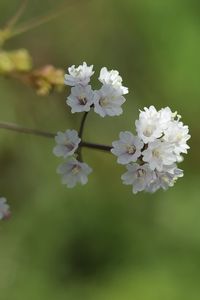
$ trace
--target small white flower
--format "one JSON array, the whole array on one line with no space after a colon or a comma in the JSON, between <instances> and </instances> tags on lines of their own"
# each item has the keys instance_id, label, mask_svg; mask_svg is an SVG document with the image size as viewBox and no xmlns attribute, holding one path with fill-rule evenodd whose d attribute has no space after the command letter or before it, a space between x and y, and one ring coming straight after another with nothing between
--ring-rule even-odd
<instances>
[{"instance_id":1,"label":"small white flower","mask_svg":"<svg viewBox=\"0 0 200 300\"><path fill-rule=\"evenodd\" d=\"M71 92L71 94L67 99L66 103L71 107L71 111L72 113L79 112L87 112L90 110L91 106L93 103L95 94L90 85L84 87L80 86L72 87Z\"/></svg>"},{"instance_id":2,"label":"small white flower","mask_svg":"<svg viewBox=\"0 0 200 300\"><path fill-rule=\"evenodd\" d=\"M148 143L153 141L156 139L161 137L163 129L160 123L160 113L156 110L154 106L150 106L149 108L144 107L144 111L140 111L139 120L136 120L135 124L136 126L136 130L138 134L138 136L142 139L144 143Z\"/></svg>"},{"instance_id":3,"label":"small white flower","mask_svg":"<svg viewBox=\"0 0 200 300\"><path fill-rule=\"evenodd\" d=\"M148 162L151 169L153 170L157 169L158 171L162 171L164 165L169 165L173 164L176 160L176 155L174 155L173 150L173 146L168 143L158 140L155 141L148 144L148 148L142 152L144 162Z\"/></svg>"},{"instance_id":4,"label":"small white flower","mask_svg":"<svg viewBox=\"0 0 200 300\"><path fill-rule=\"evenodd\" d=\"M159 119L159 123L162 129L163 130L167 128L168 128L168 127L173 120L174 122L174 118L177 116L177 112L175 112L173 113L169 107L164 107L166 108L162 108L159 112L160 116Z\"/></svg>"},{"instance_id":5,"label":"small white flower","mask_svg":"<svg viewBox=\"0 0 200 300\"><path fill-rule=\"evenodd\" d=\"M120 76L118 71L114 70L108 71L109 70L105 67L101 69L99 79L100 82L104 84L102 85L112 85L114 88L119 90L121 94L121 95L129 93L128 92L128 88L123 86L122 85L122 77Z\"/></svg>"},{"instance_id":6,"label":"small white flower","mask_svg":"<svg viewBox=\"0 0 200 300\"><path fill-rule=\"evenodd\" d=\"M75 65L72 66L68 68L68 70L69 74L65 74L65 84L70 86L74 86L78 85L85 86L90 82L90 77L94 74L93 69L93 65L89 66L84 62L83 65L79 65L76 69Z\"/></svg>"},{"instance_id":7,"label":"small white flower","mask_svg":"<svg viewBox=\"0 0 200 300\"><path fill-rule=\"evenodd\" d=\"M166 190L170 187L174 186L174 184L179 177L183 177L183 172L182 170L177 168L176 164L172 164L171 166L164 166L162 173L156 170L155 169L152 182L147 186L145 190L152 193L156 192L158 189L163 188L161 189Z\"/></svg>"},{"instance_id":8,"label":"small white flower","mask_svg":"<svg viewBox=\"0 0 200 300\"><path fill-rule=\"evenodd\" d=\"M55 138L55 140L57 144L58 145L54 147L53 152L56 156L66 158L73 155L78 148L78 146L81 140L78 136L78 132L75 130L68 130L65 132L58 132Z\"/></svg>"},{"instance_id":9,"label":"small white flower","mask_svg":"<svg viewBox=\"0 0 200 300\"><path fill-rule=\"evenodd\" d=\"M173 145L174 147L174 152L179 158L181 152L182 153L187 153L187 151L190 147L187 145L187 141L189 140L191 136L188 134L189 132L188 126L182 124L184 123L178 121L174 121L170 123L168 127L164 132L163 140Z\"/></svg>"},{"instance_id":10,"label":"small white flower","mask_svg":"<svg viewBox=\"0 0 200 300\"><path fill-rule=\"evenodd\" d=\"M7 203L7 202L6 198L2 197L0 197L0 220L9 218L10 216L10 207Z\"/></svg>"},{"instance_id":11,"label":"small white flower","mask_svg":"<svg viewBox=\"0 0 200 300\"><path fill-rule=\"evenodd\" d=\"M76 159L72 157L66 162L62 164L58 167L57 172L62 175L62 183L67 185L68 188L72 188L79 182L82 184L80 185L85 185L88 181L88 176L92 171L92 169L85 163L80 162L76 160Z\"/></svg>"},{"instance_id":12,"label":"small white flower","mask_svg":"<svg viewBox=\"0 0 200 300\"><path fill-rule=\"evenodd\" d=\"M141 140L141 139L136 136L135 136L130 132L126 131L124 132L120 132L119 137L121 139L112 143L113 148L111 150L112 153L118 157L116 161L120 164L127 164L131 162L136 162L137 160L141 155L141 149L143 148L144 144Z\"/></svg>"},{"instance_id":13,"label":"small white flower","mask_svg":"<svg viewBox=\"0 0 200 300\"><path fill-rule=\"evenodd\" d=\"M97 91L95 91L94 104L94 111L102 117L105 117L106 115L111 116L118 116L122 114L123 110L122 111L121 105L125 102L125 98L118 92L120 91L116 89L111 85L103 85L101 89Z\"/></svg>"},{"instance_id":14,"label":"small white flower","mask_svg":"<svg viewBox=\"0 0 200 300\"><path fill-rule=\"evenodd\" d=\"M126 167L128 171L124 174L121 177L123 181L124 184L129 185L133 185L133 192L134 194L140 191L143 191L149 185L152 180L153 176L153 171L150 169L148 164L140 165L136 163L132 163L134 164L128 164Z\"/></svg>"}]
</instances>

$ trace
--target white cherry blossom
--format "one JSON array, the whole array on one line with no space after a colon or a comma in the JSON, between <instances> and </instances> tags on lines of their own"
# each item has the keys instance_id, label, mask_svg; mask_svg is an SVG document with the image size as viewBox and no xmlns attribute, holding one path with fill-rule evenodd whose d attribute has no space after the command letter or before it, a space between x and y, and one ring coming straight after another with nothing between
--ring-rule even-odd
<instances>
[{"instance_id":1,"label":"white cherry blossom","mask_svg":"<svg viewBox=\"0 0 200 300\"><path fill-rule=\"evenodd\" d=\"M136 136L135 136L130 132L126 131L124 132L120 132L119 137L120 138L118 141L114 141L112 144L113 148L111 150L112 153L118 157L116 161L120 164L127 164L131 162L136 162L137 160L141 155L141 149L143 148L144 144L141 140L141 139Z\"/></svg>"},{"instance_id":2,"label":"white cherry blossom","mask_svg":"<svg viewBox=\"0 0 200 300\"><path fill-rule=\"evenodd\" d=\"M71 107L71 111L72 113L81 112L87 112L90 110L91 106L93 103L95 94L90 85L84 87L82 86L78 86L72 87L70 96L67 99L66 103Z\"/></svg>"},{"instance_id":3,"label":"white cherry blossom","mask_svg":"<svg viewBox=\"0 0 200 300\"><path fill-rule=\"evenodd\" d=\"M173 164L169 166L164 166L162 173L156 170L155 169L152 182L147 186L145 190L148 192L155 193L158 189L163 188L161 189L166 190L170 187L174 186L174 185L176 181L179 177L183 177L183 172L182 170L177 168L176 164Z\"/></svg>"},{"instance_id":4,"label":"white cherry blossom","mask_svg":"<svg viewBox=\"0 0 200 300\"><path fill-rule=\"evenodd\" d=\"M62 183L67 185L68 188L73 188L78 182L82 185L85 185L88 181L88 176L92 171L92 169L85 163L80 162L74 158L70 158L64 163L59 166L57 170L58 174L61 174L62 176Z\"/></svg>"},{"instance_id":5,"label":"white cherry blossom","mask_svg":"<svg viewBox=\"0 0 200 300\"><path fill-rule=\"evenodd\" d=\"M142 152L144 162L148 162L151 169L153 170L157 169L158 171L162 171L164 165L169 165L173 164L176 160L176 156L173 152L173 147L172 145L165 142L162 142L161 140L157 140L148 144L148 148Z\"/></svg>"},{"instance_id":6,"label":"white cherry blossom","mask_svg":"<svg viewBox=\"0 0 200 300\"><path fill-rule=\"evenodd\" d=\"M115 70L107 71L109 70L105 67L103 67L100 72L99 81L104 85L111 85L121 93L121 95L129 93L128 92L128 88L123 86L122 85L122 78L117 70Z\"/></svg>"},{"instance_id":7,"label":"white cherry blossom","mask_svg":"<svg viewBox=\"0 0 200 300\"><path fill-rule=\"evenodd\" d=\"M154 106L150 106L149 108L144 107L144 111L140 111L139 120L136 120L135 124L136 126L136 130L138 134L138 135L143 141L145 143L153 142L156 139L161 137L163 132L162 133L163 129L161 125L160 127L160 113L156 110Z\"/></svg>"},{"instance_id":8,"label":"white cherry blossom","mask_svg":"<svg viewBox=\"0 0 200 300\"><path fill-rule=\"evenodd\" d=\"M147 186L151 183L153 176L153 171L150 169L148 164L146 164L140 165L136 163L131 163L133 164L129 164L125 167L127 168L127 172L121 176L121 178L123 182L123 184L128 185L133 185L133 189L132 190L135 195L137 192L145 190Z\"/></svg>"},{"instance_id":9,"label":"white cherry blossom","mask_svg":"<svg viewBox=\"0 0 200 300\"><path fill-rule=\"evenodd\" d=\"M93 65L89 66L88 67L85 61L83 64L84 65L79 65L76 69L75 65L72 66L68 68L68 70L69 74L65 74L65 84L71 86L78 86L76 85L86 86L90 82L90 78L94 73L93 69Z\"/></svg>"},{"instance_id":10,"label":"white cherry blossom","mask_svg":"<svg viewBox=\"0 0 200 300\"><path fill-rule=\"evenodd\" d=\"M97 91L95 91L94 104L94 111L102 117L105 117L106 115L111 116L118 116L122 114L123 110L122 111L121 105L125 102L125 98L118 92L120 91L116 89L111 85L103 85L101 89Z\"/></svg>"},{"instance_id":11,"label":"white cherry blossom","mask_svg":"<svg viewBox=\"0 0 200 300\"><path fill-rule=\"evenodd\" d=\"M190 147L187 144L187 142L190 138L188 126L184 125L182 124L184 123L177 121L173 121L175 122L171 122L168 127L164 132L163 140L173 145L175 154L178 156L182 153L187 153L187 151Z\"/></svg>"},{"instance_id":12,"label":"white cherry blossom","mask_svg":"<svg viewBox=\"0 0 200 300\"><path fill-rule=\"evenodd\" d=\"M68 130L65 132L58 132L55 138L55 140L57 144L54 148L53 151L54 154L59 157L63 157L66 158L73 155L78 148L78 146L81 141L81 140L78 136L78 132L75 130Z\"/></svg>"}]
</instances>

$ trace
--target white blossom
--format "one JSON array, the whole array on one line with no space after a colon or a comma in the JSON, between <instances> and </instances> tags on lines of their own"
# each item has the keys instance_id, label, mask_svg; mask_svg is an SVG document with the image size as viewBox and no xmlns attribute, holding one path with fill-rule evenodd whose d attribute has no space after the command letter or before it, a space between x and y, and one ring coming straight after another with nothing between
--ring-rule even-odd
<instances>
[{"instance_id":1,"label":"white blossom","mask_svg":"<svg viewBox=\"0 0 200 300\"><path fill-rule=\"evenodd\" d=\"M119 137L120 138L118 141L114 141L112 144L113 148L111 150L112 153L118 157L116 161L120 164L127 164L131 162L136 162L137 160L141 155L141 149L143 148L144 144L141 140L141 139L136 136L135 136L130 132L126 131L124 132L120 132Z\"/></svg>"},{"instance_id":2,"label":"white blossom","mask_svg":"<svg viewBox=\"0 0 200 300\"><path fill-rule=\"evenodd\" d=\"M78 146L81 141L81 140L78 136L78 132L75 130L68 130L65 132L58 132L55 138L55 140L57 144L54 148L53 151L54 154L59 157L63 157L66 158L73 155L78 148Z\"/></svg>"},{"instance_id":3,"label":"white blossom","mask_svg":"<svg viewBox=\"0 0 200 300\"><path fill-rule=\"evenodd\" d=\"M180 120L181 116L176 114L178 112L172 112L169 107L162 108L161 110L157 111L153 105L148 108L145 107L143 111L140 111L139 120L136 121L136 128L139 138L143 140L144 144L143 148L141 150L141 155L139 158L140 168L145 168L149 171L143 173L145 177L147 173L147 180L143 180L141 185L137 186L134 182L138 178L136 172L139 168L139 164L130 164L126 166L128 170L122 177L125 184L133 184L134 188L134 191L144 190L150 192L154 192L161 188L165 190L174 185L174 184L178 178L183 176L183 171L177 167L176 163L181 162L183 158L180 153L186 153L189 148L187 142L190 137L188 127L183 124ZM120 145L116 144L119 148L116 154L120 155ZM140 174L142 174L141 170Z\"/></svg>"},{"instance_id":4,"label":"white blossom","mask_svg":"<svg viewBox=\"0 0 200 300\"><path fill-rule=\"evenodd\" d=\"M72 188L79 182L82 184L80 185L85 185L88 181L88 176L92 171L92 169L85 163L80 162L74 158L73 157L66 160L68 161L62 164L58 167L57 172L62 175L62 183L67 185L68 188Z\"/></svg>"},{"instance_id":5,"label":"white blossom","mask_svg":"<svg viewBox=\"0 0 200 300\"><path fill-rule=\"evenodd\" d=\"M140 165L136 163L131 163L133 164L129 164L125 167L127 168L127 172L121 176L123 183L127 185L133 185L133 189L132 190L134 194L140 191L141 191L145 190L147 186L151 183L153 176L153 171L150 169L148 164Z\"/></svg>"},{"instance_id":6,"label":"white blossom","mask_svg":"<svg viewBox=\"0 0 200 300\"><path fill-rule=\"evenodd\" d=\"M69 74L65 74L65 84L71 86L78 86L76 85L87 86L90 81L90 77L94 74L93 69L93 65L89 66L84 62L83 65L79 65L76 69L75 65L72 66L68 68L68 70Z\"/></svg>"},{"instance_id":7,"label":"white blossom","mask_svg":"<svg viewBox=\"0 0 200 300\"><path fill-rule=\"evenodd\" d=\"M149 108L144 107L144 111L140 111L139 120L136 120L135 124L136 126L136 130L138 134L138 136L142 139L144 143L148 143L153 141L156 139L161 137L162 135L163 128L162 127L160 124L160 113L156 110L154 106L150 106Z\"/></svg>"},{"instance_id":8,"label":"white blossom","mask_svg":"<svg viewBox=\"0 0 200 300\"><path fill-rule=\"evenodd\" d=\"M173 164L176 160L176 156L173 152L173 146L170 144L157 139L157 140L148 144L148 148L142 152L144 162L148 162L151 169L153 170L157 169L158 171L162 171L164 165L169 165Z\"/></svg>"},{"instance_id":9,"label":"white blossom","mask_svg":"<svg viewBox=\"0 0 200 300\"><path fill-rule=\"evenodd\" d=\"M0 197L0 220L1 220L9 218L10 214L10 207L7 203L7 202L6 198L2 197Z\"/></svg>"},{"instance_id":10,"label":"white blossom","mask_svg":"<svg viewBox=\"0 0 200 300\"><path fill-rule=\"evenodd\" d=\"M117 70L115 70L107 71L109 70L105 67L103 67L100 72L99 81L105 85L111 85L121 93L121 95L129 93L128 92L128 88L123 86L122 85L122 78Z\"/></svg>"},{"instance_id":11,"label":"white blossom","mask_svg":"<svg viewBox=\"0 0 200 300\"><path fill-rule=\"evenodd\" d=\"M158 189L163 188L161 189L166 190L170 187L174 186L174 184L179 177L183 177L183 172L182 170L177 168L176 164L173 164L169 166L164 166L162 173L156 170L154 172L153 178L151 182L146 188L145 190L152 193L156 192Z\"/></svg>"},{"instance_id":12,"label":"white blossom","mask_svg":"<svg viewBox=\"0 0 200 300\"><path fill-rule=\"evenodd\" d=\"M189 132L188 126L184 125L182 124L184 123L177 121L173 121L175 122L171 122L168 127L164 132L163 140L173 145L175 154L179 157L181 153L187 153L187 151L190 147L187 145L187 141L189 140L191 136L188 134Z\"/></svg>"},{"instance_id":13,"label":"white blossom","mask_svg":"<svg viewBox=\"0 0 200 300\"><path fill-rule=\"evenodd\" d=\"M94 111L102 117L105 117L106 115L111 116L117 116L121 115L123 111L121 107L121 105L125 102L125 98L122 96L120 92L111 85L103 85L101 89L97 91L95 91L94 104Z\"/></svg>"},{"instance_id":14,"label":"white blossom","mask_svg":"<svg viewBox=\"0 0 200 300\"><path fill-rule=\"evenodd\" d=\"M95 94L90 85L84 87L82 86L78 86L72 87L71 92L71 94L67 99L66 103L71 107L71 111L72 113L81 112L87 112L90 110L91 106L93 103Z\"/></svg>"}]
</instances>

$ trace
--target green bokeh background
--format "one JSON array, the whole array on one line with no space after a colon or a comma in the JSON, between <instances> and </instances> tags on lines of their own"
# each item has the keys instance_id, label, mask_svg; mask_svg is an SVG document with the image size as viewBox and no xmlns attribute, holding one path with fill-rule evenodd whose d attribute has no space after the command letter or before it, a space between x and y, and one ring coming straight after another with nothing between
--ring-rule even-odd
<instances>
[{"instance_id":1,"label":"green bokeh background","mask_svg":"<svg viewBox=\"0 0 200 300\"><path fill-rule=\"evenodd\" d=\"M152 104L158 108L169 106L183 116L184 123L189 125L192 138L190 142L191 150L181 165L186 175L176 183L175 187L166 192L160 191L152 195L141 193L133 196L130 187L121 184L120 177L125 168L116 164L116 159L107 153L83 149L84 160L94 169L87 185L70 190L60 184L60 179L55 170L61 160L52 155L53 140L10 132L0 131L0 165L1 171L0 194L7 197L12 209L12 217L9 221L0 223L0 299L5 300L65 299L70 300L161 300L177 300L200 299L200 243L199 148L200 142L199 137L200 89L199 85L200 21L200 3L196 0L74 0L65 1L67 8L66 13L49 23L13 39L6 44L6 49L27 48L33 56L36 67L50 63L62 68L85 61L95 65L96 76L102 66L119 70L130 92L124 105L124 114L119 117L101 119L98 115L91 113L88 118L85 133L85 140L109 144L116 139L120 130L134 130L134 123L139 109ZM27 126L54 132L71 128L79 129L81 114L71 115L66 103L67 87L61 95L53 94L47 97L37 97L34 91L16 81L0 78L0 120L14 122ZM43 14L52 9L56 9L64 1L44 0L30 0L22 21ZM0 0L0 17L1 27L16 10L19 4L17 0Z\"/></svg>"}]
</instances>

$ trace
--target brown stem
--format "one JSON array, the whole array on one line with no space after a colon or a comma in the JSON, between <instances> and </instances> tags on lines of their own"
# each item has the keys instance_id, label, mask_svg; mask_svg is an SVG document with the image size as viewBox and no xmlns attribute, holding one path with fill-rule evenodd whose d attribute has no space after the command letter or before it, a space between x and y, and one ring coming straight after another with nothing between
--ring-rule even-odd
<instances>
[{"instance_id":1,"label":"brown stem","mask_svg":"<svg viewBox=\"0 0 200 300\"><path fill-rule=\"evenodd\" d=\"M94 149L100 150L108 152L110 152L112 148L112 146L105 145L93 143L86 142L82 141L84 142L81 142L80 147L84 147Z\"/></svg>"},{"instance_id":2,"label":"brown stem","mask_svg":"<svg viewBox=\"0 0 200 300\"><path fill-rule=\"evenodd\" d=\"M54 133L43 131L36 129L32 129L23 127L19 125L13 123L3 122L1 120L0 125L0 129L3 129L18 132L18 133L29 134L43 137L48 138L55 138L56 134ZM105 151L110 152L110 151L112 148L111 146L93 143L82 141L80 144L80 149L83 147L88 148Z\"/></svg>"},{"instance_id":3,"label":"brown stem","mask_svg":"<svg viewBox=\"0 0 200 300\"><path fill-rule=\"evenodd\" d=\"M81 121L80 129L79 130L79 134L78 134L80 138L81 139L82 139L84 127L88 113L89 112L85 112Z\"/></svg>"},{"instance_id":4,"label":"brown stem","mask_svg":"<svg viewBox=\"0 0 200 300\"><path fill-rule=\"evenodd\" d=\"M88 115L88 112L85 112L82 118L80 127L79 132L78 134L80 139L82 140L83 133L84 129L84 124L85 126L86 119ZM78 157L80 161L83 161L82 157L82 153L81 148L80 146L77 151Z\"/></svg>"},{"instance_id":5,"label":"brown stem","mask_svg":"<svg viewBox=\"0 0 200 300\"><path fill-rule=\"evenodd\" d=\"M55 134L53 133L42 131L35 129L33 129L25 128L16 124L4 122L0 122L0 128L3 129L19 132L19 133L30 134L44 137L49 138L54 138L55 136Z\"/></svg>"}]
</instances>

